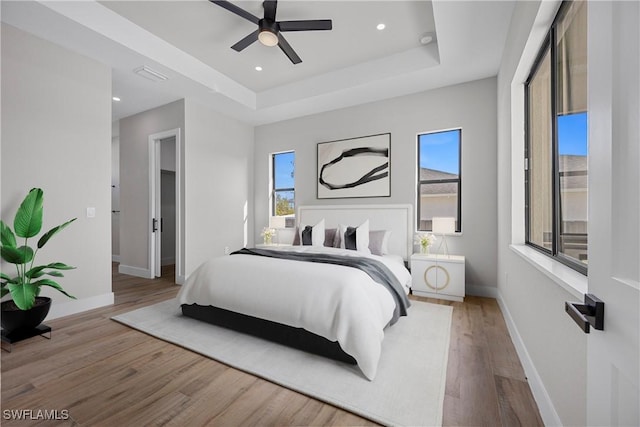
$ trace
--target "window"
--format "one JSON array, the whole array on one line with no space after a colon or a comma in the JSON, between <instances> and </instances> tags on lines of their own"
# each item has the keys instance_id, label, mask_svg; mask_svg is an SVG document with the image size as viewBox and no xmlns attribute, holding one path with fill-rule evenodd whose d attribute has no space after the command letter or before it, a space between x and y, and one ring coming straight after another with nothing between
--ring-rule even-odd
<instances>
[{"instance_id":1,"label":"window","mask_svg":"<svg viewBox=\"0 0 640 427\"><path fill-rule=\"evenodd\" d=\"M587 3L581 0L562 4L525 86L526 106L526 129L525 168L526 204L525 209L526 243L583 273L587 273L587 234L588 214L587 155Z\"/></svg>"},{"instance_id":2,"label":"window","mask_svg":"<svg viewBox=\"0 0 640 427\"><path fill-rule=\"evenodd\" d=\"M285 222L287 227L293 227L295 222L295 191L294 187L295 157L295 152L286 152L282 153L277 153L272 155L272 177L271 212L273 216L283 216L287 217Z\"/></svg>"},{"instance_id":3,"label":"window","mask_svg":"<svg viewBox=\"0 0 640 427\"><path fill-rule=\"evenodd\" d=\"M432 217L455 217L455 228L457 232L461 232L461 130L457 129L418 135L418 185L417 192L418 196L417 207L417 230L432 231Z\"/></svg>"}]
</instances>

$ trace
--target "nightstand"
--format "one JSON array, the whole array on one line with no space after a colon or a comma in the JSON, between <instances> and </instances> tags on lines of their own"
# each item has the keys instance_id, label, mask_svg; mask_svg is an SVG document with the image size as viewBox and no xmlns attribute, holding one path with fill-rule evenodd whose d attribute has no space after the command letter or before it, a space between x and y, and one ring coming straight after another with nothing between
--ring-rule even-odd
<instances>
[{"instance_id":1,"label":"nightstand","mask_svg":"<svg viewBox=\"0 0 640 427\"><path fill-rule=\"evenodd\" d=\"M411 259L412 291L416 295L450 300L462 302L465 295L465 256L448 255L412 254Z\"/></svg>"}]
</instances>

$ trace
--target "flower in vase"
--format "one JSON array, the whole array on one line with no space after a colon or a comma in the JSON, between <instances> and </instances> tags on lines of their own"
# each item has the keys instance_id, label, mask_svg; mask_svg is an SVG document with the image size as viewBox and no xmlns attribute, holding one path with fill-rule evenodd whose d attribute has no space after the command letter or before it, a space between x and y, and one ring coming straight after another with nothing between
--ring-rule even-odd
<instances>
[{"instance_id":1,"label":"flower in vase","mask_svg":"<svg viewBox=\"0 0 640 427\"><path fill-rule=\"evenodd\" d=\"M421 251L423 253L428 253L428 249L436 240L436 236L431 233L417 233L414 240L420 245Z\"/></svg>"},{"instance_id":2,"label":"flower in vase","mask_svg":"<svg viewBox=\"0 0 640 427\"><path fill-rule=\"evenodd\" d=\"M262 231L261 235L263 236L264 242L266 244L270 244L272 240L273 237L275 236L276 230L272 228L266 227Z\"/></svg>"}]
</instances>

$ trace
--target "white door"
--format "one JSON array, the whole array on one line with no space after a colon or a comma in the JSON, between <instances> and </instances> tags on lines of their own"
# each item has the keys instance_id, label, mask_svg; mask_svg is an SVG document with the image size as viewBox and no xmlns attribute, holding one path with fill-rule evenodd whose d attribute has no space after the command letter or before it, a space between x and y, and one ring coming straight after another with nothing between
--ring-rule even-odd
<instances>
[{"instance_id":1,"label":"white door","mask_svg":"<svg viewBox=\"0 0 640 427\"><path fill-rule=\"evenodd\" d=\"M640 425L640 218L640 110L639 106L640 94L640 2L589 2L589 69L589 266L588 280L589 292L605 302L604 331L591 329L587 341L587 420L589 425L606 426L636 426Z\"/></svg>"}]
</instances>

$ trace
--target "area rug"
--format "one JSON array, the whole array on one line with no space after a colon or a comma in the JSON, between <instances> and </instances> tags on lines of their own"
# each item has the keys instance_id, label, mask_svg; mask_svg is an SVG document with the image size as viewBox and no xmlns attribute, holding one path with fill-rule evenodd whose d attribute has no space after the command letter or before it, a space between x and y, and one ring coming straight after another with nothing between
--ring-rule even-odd
<instances>
[{"instance_id":1,"label":"area rug","mask_svg":"<svg viewBox=\"0 0 640 427\"><path fill-rule=\"evenodd\" d=\"M367 380L357 367L328 359L182 316L178 303L174 300L170 300L116 316L112 319L158 338L178 345L272 382L344 409L381 424L399 426L441 426L452 313L452 307L413 301L407 317L403 317L394 325L386 330L377 376L373 381Z\"/></svg>"}]
</instances>

